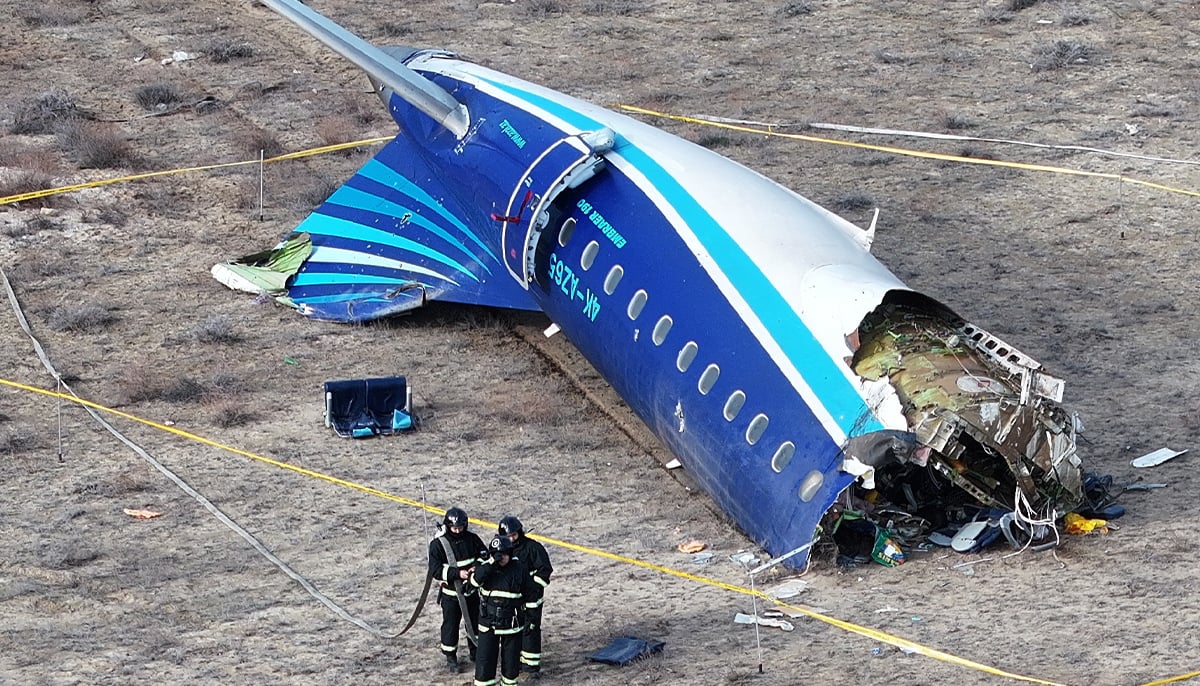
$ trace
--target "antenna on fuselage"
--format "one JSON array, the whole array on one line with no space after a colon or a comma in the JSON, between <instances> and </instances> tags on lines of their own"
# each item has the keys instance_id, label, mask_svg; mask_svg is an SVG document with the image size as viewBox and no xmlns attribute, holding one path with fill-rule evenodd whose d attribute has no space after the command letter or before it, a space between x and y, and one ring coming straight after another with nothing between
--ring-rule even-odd
<instances>
[{"instance_id":1,"label":"antenna on fuselage","mask_svg":"<svg viewBox=\"0 0 1200 686\"><path fill-rule=\"evenodd\" d=\"M396 95L433 119L460 139L469 129L469 117L465 107L451 96L449 92L419 74L388 54L296 0L258 0L263 4L290 20L306 32L365 71L376 82L391 89Z\"/></svg>"}]
</instances>

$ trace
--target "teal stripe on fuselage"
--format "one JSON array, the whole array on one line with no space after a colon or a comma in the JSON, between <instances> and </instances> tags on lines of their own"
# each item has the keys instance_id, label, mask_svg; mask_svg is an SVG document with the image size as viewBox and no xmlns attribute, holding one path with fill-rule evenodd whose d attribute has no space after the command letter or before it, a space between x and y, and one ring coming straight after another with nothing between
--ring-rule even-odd
<instances>
[{"instance_id":1,"label":"teal stripe on fuselage","mask_svg":"<svg viewBox=\"0 0 1200 686\"><path fill-rule=\"evenodd\" d=\"M293 279L289 287L336 285L353 284L378 284L382 285L393 284L400 285L413 283L413 279L388 277L366 274L319 272L298 273Z\"/></svg>"},{"instance_id":2,"label":"teal stripe on fuselage","mask_svg":"<svg viewBox=\"0 0 1200 686\"><path fill-rule=\"evenodd\" d=\"M299 232L307 232L311 234L352 239L368 243L383 244L421 255L462 272L475 281L479 281L478 277L459 262L445 255L419 243L382 230L366 227L356 223L322 214L316 213L309 215L295 230Z\"/></svg>"},{"instance_id":3,"label":"teal stripe on fuselage","mask_svg":"<svg viewBox=\"0 0 1200 686\"><path fill-rule=\"evenodd\" d=\"M369 211L379 210L383 214L399 218L406 214L411 215L407 222L418 226L456 247L469 259L477 261L477 255L458 239L440 227L411 209L375 195L343 184L336 190L326 202L331 202L344 207ZM484 264L484 269L491 273Z\"/></svg>"},{"instance_id":4,"label":"teal stripe on fuselage","mask_svg":"<svg viewBox=\"0 0 1200 686\"><path fill-rule=\"evenodd\" d=\"M382 162L372 157L358 172L367 178L381 184L393 187L425 205L462 231L466 236L486 254L499 264L499 258L489 250L488 246L462 221L448 211L434 198L426 191ZM490 269L483 265L490 274Z\"/></svg>"},{"instance_id":5,"label":"teal stripe on fuselage","mask_svg":"<svg viewBox=\"0 0 1200 686\"><path fill-rule=\"evenodd\" d=\"M882 430L882 426L803 322L753 261L719 224L670 174L645 152L618 135L616 151L649 180L676 210L738 292L742 294L789 360L803 373L805 381L846 435L851 436ZM595 130L605 125L548 98L506 84L478 77L496 87L545 111L582 130ZM858 423L864 413L871 418L867 422Z\"/></svg>"}]
</instances>

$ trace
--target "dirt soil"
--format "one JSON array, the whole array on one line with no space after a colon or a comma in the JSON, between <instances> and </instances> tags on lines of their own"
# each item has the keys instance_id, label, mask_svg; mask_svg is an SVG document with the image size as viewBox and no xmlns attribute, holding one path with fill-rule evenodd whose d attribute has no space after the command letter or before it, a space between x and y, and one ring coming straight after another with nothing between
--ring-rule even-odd
<instances>
[{"instance_id":1,"label":"dirt soil","mask_svg":"<svg viewBox=\"0 0 1200 686\"><path fill-rule=\"evenodd\" d=\"M1089 471L1168 486L1122 496L1127 512L1107 535L1072 537L1054 552L1015 554L1002 545L975 555L913 550L904 566L842 568L818 557L796 603L830 617L1013 674L1064 684L1140 684L1197 670L1199 521L1194 453L1143 471L1129 460L1162 446L1188 450L1200 429L1196 233L1200 104L1200 6L1182 0L1046 1L1028 0L782 1L560 0L381 2L314 0L312 6L376 43L439 47L594 102L793 125L785 130L847 141L1098 172L1094 177L932 159L653 120L671 131L713 147L863 225L881 208L874 253L903 279L1036 358L1067 381L1066 402L1085 422L1084 458ZM754 547L683 477L660 467L669 458L564 340L536 345L543 317L443 306L390 322L356 327L317 322L220 286L207 272L212 264L271 246L374 151L370 148L266 166L261 214L257 167L192 172L95 188L0 209L0 262L51 361L81 397L246 452L438 507L465 506L486 538L501 515L515 512L536 534L740 586L748 579L728 555ZM471 677L441 672L435 607L399 640L383 640L333 613L76 405L7 385L0 396L0 684L467 684ZM0 39L0 186L8 191L259 157L395 132L358 70L253 1L4 0ZM733 624L734 613L753 611L748 595L554 544L555 577L547 598L546 684L993 684L1014 680L802 616L790 632ZM419 592L433 516L407 503L322 480L119 416L105 415L124 433L352 615L387 633L403 626ZM422 429L400 437L352 442L322 426L322 381L395 374L409 376ZM0 327L0 377L39 388L56 387L11 313ZM831 123L1096 148L1170 161L1069 149L839 132L800 125ZM662 655L622 669L588 662L586 656L620 634L666 641ZM54 88L86 126L16 133ZM689 538L706 541L715 558L701 566L676 548ZM1116 180L1115 174L1192 191L1193 196ZM163 513L145 521L123 513L128 507Z\"/></svg>"}]
</instances>

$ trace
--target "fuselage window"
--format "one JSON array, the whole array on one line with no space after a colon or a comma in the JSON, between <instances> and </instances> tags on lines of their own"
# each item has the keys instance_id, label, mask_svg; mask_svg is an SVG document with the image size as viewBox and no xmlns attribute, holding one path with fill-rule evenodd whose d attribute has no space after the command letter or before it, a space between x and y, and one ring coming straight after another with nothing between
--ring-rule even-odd
<instances>
[{"instance_id":1,"label":"fuselage window","mask_svg":"<svg viewBox=\"0 0 1200 686\"><path fill-rule=\"evenodd\" d=\"M716 382L720 374L720 368L715 364L710 364L701 375L698 384L698 390L705 395L709 393Z\"/></svg>"},{"instance_id":2,"label":"fuselage window","mask_svg":"<svg viewBox=\"0 0 1200 686\"><path fill-rule=\"evenodd\" d=\"M604 282L604 290L606 294L611 295L614 293L623 276L623 267L619 265L614 265L610 270Z\"/></svg>"},{"instance_id":3,"label":"fuselage window","mask_svg":"<svg viewBox=\"0 0 1200 686\"><path fill-rule=\"evenodd\" d=\"M726 420L731 421L736 418L745 403L746 397L745 393L741 390L737 390L730 395L725 404L723 413Z\"/></svg>"},{"instance_id":4,"label":"fuselage window","mask_svg":"<svg viewBox=\"0 0 1200 686\"><path fill-rule=\"evenodd\" d=\"M748 443L752 445L756 444L766 430L769 420L766 415L760 414L754 417L747 429L746 434L746 439Z\"/></svg>"},{"instance_id":5,"label":"fuselage window","mask_svg":"<svg viewBox=\"0 0 1200 686\"><path fill-rule=\"evenodd\" d=\"M558 240L559 246L566 247L572 237L576 224L576 218L567 218L563 223L560 229Z\"/></svg>"},{"instance_id":6,"label":"fuselage window","mask_svg":"<svg viewBox=\"0 0 1200 686\"><path fill-rule=\"evenodd\" d=\"M775 472L780 473L787 467L795 453L795 445L790 440L780 445L771 460L771 467Z\"/></svg>"},{"instance_id":7,"label":"fuselage window","mask_svg":"<svg viewBox=\"0 0 1200 686\"><path fill-rule=\"evenodd\" d=\"M632 320L636 320L640 315L648 299L648 293L644 290L638 290L632 297L627 308L627 315Z\"/></svg>"},{"instance_id":8,"label":"fuselage window","mask_svg":"<svg viewBox=\"0 0 1200 686\"><path fill-rule=\"evenodd\" d=\"M669 315L664 315L659 319L652 332L652 340L655 346L661 345L665 340L668 333L672 327L673 321Z\"/></svg>"},{"instance_id":9,"label":"fuselage window","mask_svg":"<svg viewBox=\"0 0 1200 686\"><path fill-rule=\"evenodd\" d=\"M681 372L686 372L696 357L698 350L698 346L694 341L690 341L683 346L678 355L677 360L677 369Z\"/></svg>"},{"instance_id":10,"label":"fuselage window","mask_svg":"<svg viewBox=\"0 0 1200 686\"><path fill-rule=\"evenodd\" d=\"M581 258L581 268L586 271L592 267L598 254L600 248L599 243L595 241L590 241L584 249Z\"/></svg>"}]
</instances>

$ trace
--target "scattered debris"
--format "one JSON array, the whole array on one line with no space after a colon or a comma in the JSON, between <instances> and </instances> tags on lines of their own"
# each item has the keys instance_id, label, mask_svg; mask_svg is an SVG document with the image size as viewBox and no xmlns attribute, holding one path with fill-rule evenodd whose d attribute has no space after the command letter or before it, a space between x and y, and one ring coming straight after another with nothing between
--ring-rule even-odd
<instances>
[{"instance_id":1,"label":"scattered debris","mask_svg":"<svg viewBox=\"0 0 1200 686\"><path fill-rule=\"evenodd\" d=\"M1141 456L1131 461L1131 466L1141 468L1156 466L1176 457L1180 456L1188 452L1187 450L1177 451L1164 447Z\"/></svg>"},{"instance_id":2,"label":"scattered debris","mask_svg":"<svg viewBox=\"0 0 1200 686\"><path fill-rule=\"evenodd\" d=\"M619 666L623 666L641 658L660 652L665 646L665 642L641 639L627 636L625 637L617 637L604 648L592 654L587 658L591 661Z\"/></svg>"},{"instance_id":3,"label":"scattered debris","mask_svg":"<svg viewBox=\"0 0 1200 686\"><path fill-rule=\"evenodd\" d=\"M162 515L161 512L145 509L134 509L126 508L122 511L127 515L136 519L151 519L156 518Z\"/></svg>"},{"instance_id":4,"label":"scattered debris","mask_svg":"<svg viewBox=\"0 0 1200 686\"><path fill-rule=\"evenodd\" d=\"M380 378L328 381L324 385L325 411L325 424L342 437L362 438L383 435L389 435L414 428L411 411L412 391L403 376Z\"/></svg>"},{"instance_id":5,"label":"scattered debris","mask_svg":"<svg viewBox=\"0 0 1200 686\"><path fill-rule=\"evenodd\" d=\"M707 548L707 544L705 542L694 539L679 544L677 549L681 552L690 554L693 553L699 553Z\"/></svg>"},{"instance_id":6,"label":"scattered debris","mask_svg":"<svg viewBox=\"0 0 1200 686\"><path fill-rule=\"evenodd\" d=\"M712 561L714 554L711 552L700 552L693 554L691 559L691 563L696 564L706 564Z\"/></svg>"},{"instance_id":7,"label":"scattered debris","mask_svg":"<svg viewBox=\"0 0 1200 686\"><path fill-rule=\"evenodd\" d=\"M1105 534L1109 533L1108 521L1101 519L1092 519L1086 518L1076 513L1068 513L1064 520L1066 532L1070 534L1081 535L1093 533Z\"/></svg>"},{"instance_id":8,"label":"scattered debris","mask_svg":"<svg viewBox=\"0 0 1200 686\"><path fill-rule=\"evenodd\" d=\"M777 600L790 598L798 595L807 589L808 582L801 579L791 579L775 586L765 591L768 596Z\"/></svg>"},{"instance_id":9,"label":"scattered debris","mask_svg":"<svg viewBox=\"0 0 1200 686\"><path fill-rule=\"evenodd\" d=\"M747 566L759 560L756 555L750 552L744 551L740 551L730 556L730 560L742 566Z\"/></svg>"},{"instance_id":10,"label":"scattered debris","mask_svg":"<svg viewBox=\"0 0 1200 686\"><path fill-rule=\"evenodd\" d=\"M779 618L763 616L755 616L739 612L735 614L734 622L740 624L757 624L761 626L776 627L781 629L786 632L794 631L794 625L789 621Z\"/></svg>"},{"instance_id":11,"label":"scattered debris","mask_svg":"<svg viewBox=\"0 0 1200 686\"><path fill-rule=\"evenodd\" d=\"M185 51L181 51L177 50L172 52L171 56L161 60L161 64L164 66L174 63L189 61L198 58L198 53L189 53Z\"/></svg>"}]
</instances>

